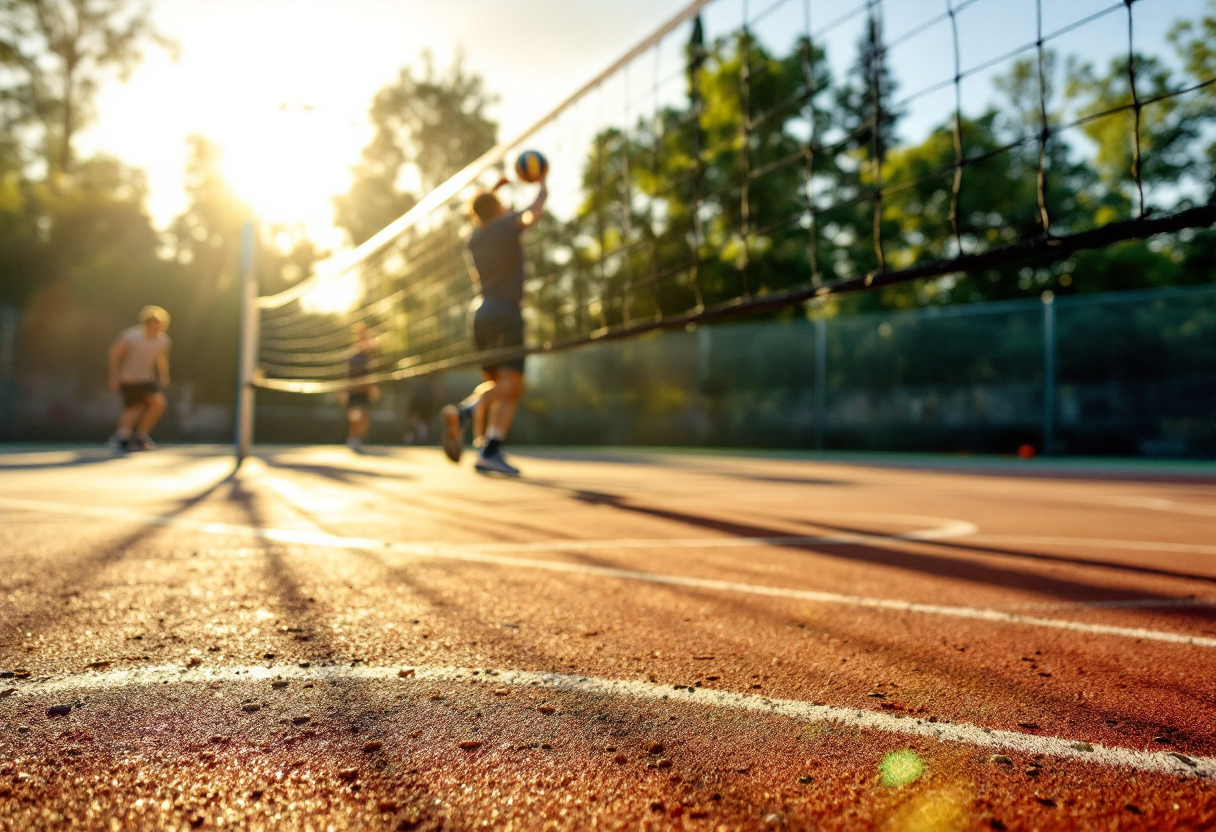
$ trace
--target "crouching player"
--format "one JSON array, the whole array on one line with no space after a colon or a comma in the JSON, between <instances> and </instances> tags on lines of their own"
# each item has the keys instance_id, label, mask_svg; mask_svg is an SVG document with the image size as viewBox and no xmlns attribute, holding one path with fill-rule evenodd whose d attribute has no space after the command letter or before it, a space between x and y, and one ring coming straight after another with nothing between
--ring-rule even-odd
<instances>
[{"instance_id":1,"label":"crouching player","mask_svg":"<svg viewBox=\"0 0 1216 832\"><path fill-rule=\"evenodd\" d=\"M116 339L109 352L109 389L121 394L124 408L116 431L109 440L109 448L122 451L141 451L156 448L148 434L164 413L166 401L163 389L169 382L168 358L172 342L164 332L171 318L165 310L157 306L145 306L140 313L140 324L127 329Z\"/></svg>"}]
</instances>

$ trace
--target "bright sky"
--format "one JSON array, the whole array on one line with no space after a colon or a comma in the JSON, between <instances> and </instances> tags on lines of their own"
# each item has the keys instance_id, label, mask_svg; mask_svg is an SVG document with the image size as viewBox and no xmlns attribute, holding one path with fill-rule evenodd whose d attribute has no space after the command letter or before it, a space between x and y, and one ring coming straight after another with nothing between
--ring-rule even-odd
<instances>
[{"instance_id":1,"label":"bright sky","mask_svg":"<svg viewBox=\"0 0 1216 832\"><path fill-rule=\"evenodd\" d=\"M153 217L162 225L183 208L182 178L188 133L199 132L224 147L227 178L265 220L304 223L323 244L337 245L341 238L331 230L332 196L348 189L351 169L370 133L365 114L375 92L428 48L445 67L459 47L502 100L492 113L501 122L501 138L516 135L684 6L687 0L155 0L153 7L156 27L181 45L178 63L154 48L128 83L107 85L99 99L100 122L82 138L81 151L104 150L148 171ZM964 36L963 69L1034 38L1035 0L979 0L958 16ZM775 2L775 10L758 27L758 36L784 50L804 28L804 0L718 0L706 15L709 36L738 25L745 3L753 16ZM954 73L948 28L940 26L891 54L903 93L913 92ZM1197 16L1205 0L1140 0L1136 4L1137 48L1155 54L1165 50L1164 36L1174 19ZM1126 47L1126 17L1118 12L1080 34L1059 40L1060 50L1102 62ZM945 10L948 0L884 0L888 40ZM954 105L950 90L920 100L903 125L904 136L914 139L945 119ZM1114 0L1045 0L1045 32L1117 4ZM823 36L834 66L842 72L852 58L860 18ZM813 31L864 0L811 0ZM965 107L979 107L991 99L991 71L965 83Z\"/></svg>"}]
</instances>

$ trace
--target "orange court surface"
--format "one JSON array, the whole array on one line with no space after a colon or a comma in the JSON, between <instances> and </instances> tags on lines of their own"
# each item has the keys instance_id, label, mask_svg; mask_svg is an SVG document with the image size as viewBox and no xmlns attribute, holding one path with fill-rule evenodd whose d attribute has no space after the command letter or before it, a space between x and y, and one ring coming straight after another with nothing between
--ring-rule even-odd
<instances>
[{"instance_id":1,"label":"orange court surface","mask_svg":"<svg viewBox=\"0 0 1216 832\"><path fill-rule=\"evenodd\" d=\"M123 458L81 449L7 450L0 460L0 829L194 829L873 829L877 830L1216 829L1216 476L1203 466L941 458L542 450L518 453L524 479L482 478L431 448L344 450L265 446L235 472L225 448L172 448Z\"/></svg>"}]
</instances>

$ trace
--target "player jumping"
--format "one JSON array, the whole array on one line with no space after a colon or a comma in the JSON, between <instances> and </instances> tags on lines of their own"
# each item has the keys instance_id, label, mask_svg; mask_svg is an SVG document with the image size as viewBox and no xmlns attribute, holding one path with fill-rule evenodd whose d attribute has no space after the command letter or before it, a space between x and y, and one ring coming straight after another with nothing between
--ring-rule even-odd
<instances>
[{"instance_id":1,"label":"player jumping","mask_svg":"<svg viewBox=\"0 0 1216 832\"><path fill-rule=\"evenodd\" d=\"M477 350L482 351L522 346L524 342L524 326L520 309L525 277L521 232L538 222L548 194L546 183L542 177L537 198L528 209L519 213L507 210L494 192L507 181L502 179L491 191L479 193L472 202L471 210L476 226L468 242L481 297L480 304L474 314L473 332ZM520 472L504 458L502 449L524 388L524 360L523 356L505 361L495 361L482 366L486 381L459 405L446 405L442 412L445 431L442 444L447 455L454 463L460 460L465 426L486 419L485 441L475 465L477 471L517 476Z\"/></svg>"}]
</instances>

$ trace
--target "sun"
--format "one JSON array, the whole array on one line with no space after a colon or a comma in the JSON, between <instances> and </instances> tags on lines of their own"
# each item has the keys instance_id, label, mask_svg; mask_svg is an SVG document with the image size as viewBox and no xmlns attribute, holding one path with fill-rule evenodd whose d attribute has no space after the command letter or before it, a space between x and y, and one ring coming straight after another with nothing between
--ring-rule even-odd
<instances>
[{"instance_id":1,"label":"sun","mask_svg":"<svg viewBox=\"0 0 1216 832\"><path fill-rule=\"evenodd\" d=\"M339 123L305 106L282 104L278 109L256 112L212 127L223 154L221 165L225 179L234 192L249 205L260 222L272 225L304 225L314 237L332 228L332 198L349 188L350 170L334 164L335 159L350 158L352 146L358 147L357 139L352 139L351 125Z\"/></svg>"}]
</instances>

